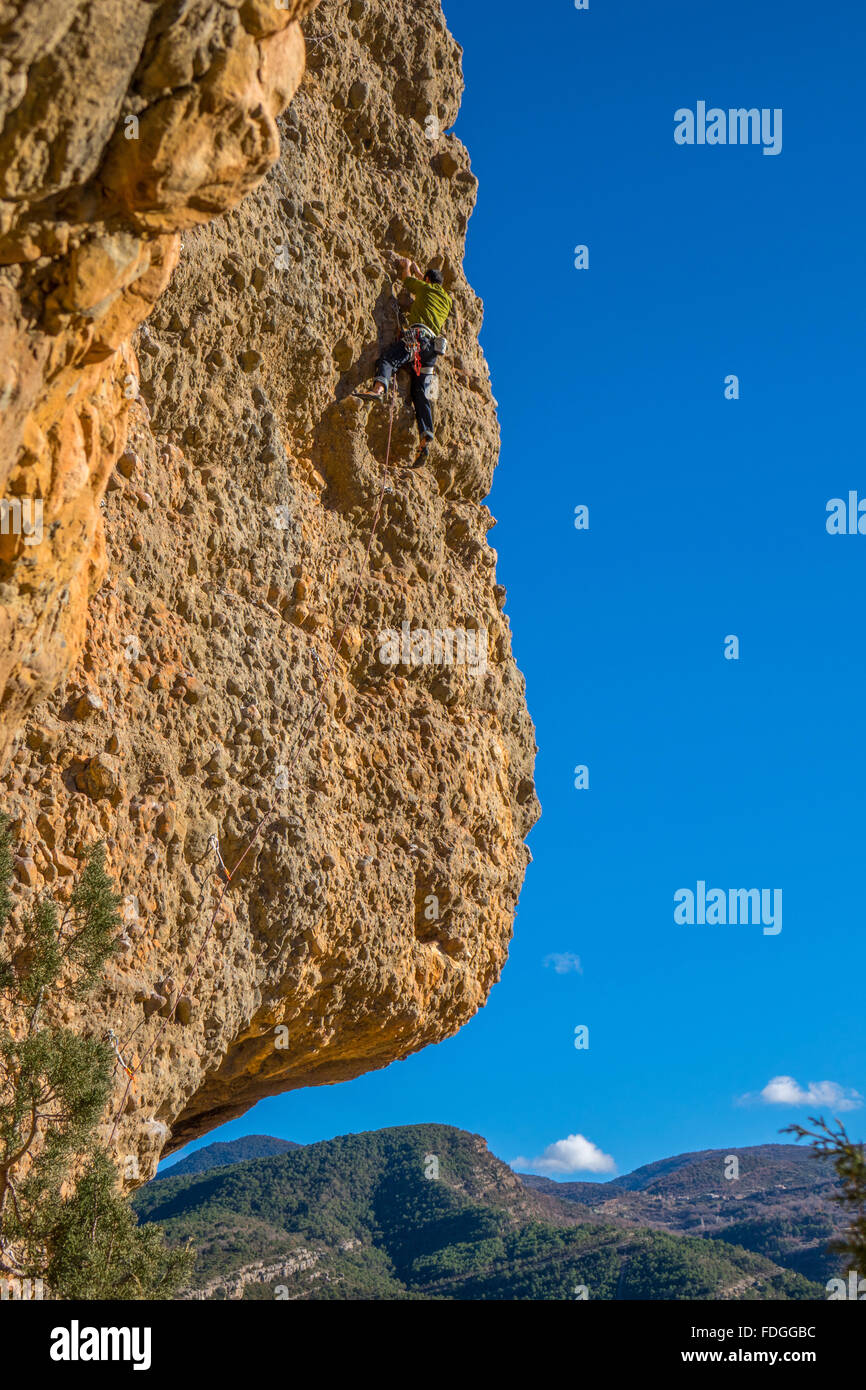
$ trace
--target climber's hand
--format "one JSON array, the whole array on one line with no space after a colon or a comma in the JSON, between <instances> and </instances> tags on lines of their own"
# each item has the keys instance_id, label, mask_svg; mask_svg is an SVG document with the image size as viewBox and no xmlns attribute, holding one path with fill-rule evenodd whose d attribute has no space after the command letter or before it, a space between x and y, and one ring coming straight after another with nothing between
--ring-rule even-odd
<instances>
[{"instance_id":1,"label":"climber's hand","mask_svg":"<svg viewBox=\"0 0 866 1390\"><path fill-rule=\"evenodd\" d=\"M395 262L397 271L401 278L405 279L408 276L413 273L413 263L409 258L401 257L396 257Z\"/></svg>"}]
</instances>

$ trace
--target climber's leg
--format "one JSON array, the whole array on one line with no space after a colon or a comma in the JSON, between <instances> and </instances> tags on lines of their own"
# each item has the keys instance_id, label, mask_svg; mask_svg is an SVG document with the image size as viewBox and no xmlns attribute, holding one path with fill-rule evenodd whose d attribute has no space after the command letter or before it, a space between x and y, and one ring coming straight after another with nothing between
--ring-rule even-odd
<instances>
[{"instance_id":1,"label":"climber's leg","mask_svg":"<svg viewBox=\"0 0 866 1390\"><path fill-rule=\"evenodd\" d=\"M402 340L398 340L384 352L377 363L374 384L370 389L360 389L354 393L363 399L381 399L385 396L393 374L410 362L410 353Z\"/></svg>"},{"instance_id":2,"label":"climber's leg","mask_svg":"<svg viewBox=\"0 0 866 1390\"><path fill-rule=\"evenodd\" d=\"M383 387L383 391L387 391L392 375L410 362L411 354L403 339L399 339L388 348L382 355L377 364L375 376L375 382Z\"/></svg>"},{"instance_id":3,"label":"climber's leg","mask_svg":"<svg viewBox=\"0 0 866 1390\"><path fill-rule=\"evenodd\" d=\"M411 394L422 442L431 442L434 437L433 409L431 394L434 388L435 374L424 372L420 376L412 372L410 382ZM422 365L427 366L432 364L424 361L424 355L422 352Z\"/></svg>"},{"instance_id":4,"label":"climber's leg","mask_svg":"<svg viewBox=\"0 0 866 1390\"><path fill-rule=\"evenodd\" d=\"M434 439L432 403L428 395L433 379L432 374L417 376L412 372L410 388L420 435L419 447L410 466L416 469L428 461L430 449Z\"/></svg>"}]
</instances>

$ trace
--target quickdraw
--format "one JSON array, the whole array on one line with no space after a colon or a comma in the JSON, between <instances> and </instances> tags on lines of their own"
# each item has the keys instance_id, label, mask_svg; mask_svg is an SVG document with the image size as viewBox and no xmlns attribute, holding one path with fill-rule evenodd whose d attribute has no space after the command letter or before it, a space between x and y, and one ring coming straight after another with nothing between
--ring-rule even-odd
<instances>
[{"instance_id":1,"label":"quickdraw","mask_svg":"<svg viewBox=\"0 0 866 1390\"><path fill-rule=\"evenodd\" d=\"M422 371L421 350L421 331L417 328L410 328L405 335L404 341L412 356L411 364L416 376L420 376Z\"/></svg>"},{"instance_id":2,"label":"quickdraw","mask_svg":"<svg viewBox=\"0 0 866 1390\"><path fill-rule=\"evenodd\" d=\"M114 1052L116 1059L131 1082L135 1075L135 1070L126 1063L119 1049L119 1041L113 1030L109 1028L106 1033L105 1037Z\"/></svg>"}]
</instances>

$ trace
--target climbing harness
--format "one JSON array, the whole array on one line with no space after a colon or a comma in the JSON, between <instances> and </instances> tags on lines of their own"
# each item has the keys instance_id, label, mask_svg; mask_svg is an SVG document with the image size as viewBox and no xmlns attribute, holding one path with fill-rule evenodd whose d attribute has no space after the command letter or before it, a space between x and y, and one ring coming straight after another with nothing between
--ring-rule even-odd
<instances>
[{"instance_id":1,"label":"climbing harness","mask_svg":"<svg viewBox=\"0 0 866 1390\"><path fill-rule=\"evenodd\" d=\"M393 379L389 387L390 399L388 434L381 484L366 549L350 600L342 628L314 702L296 737L286 772L286 785L290 780L305 740L323 703L325 684L332 675L349 626L368 566L386 492L391 492L390 458L395 410L397 398L396 384ZM177 999L188 996L189 989L198 972L208 941L220 915L226 895L236 875L262 834L264 828L276 813L275 797L268 806L255 826L243 851L232 869L228 869L221 855L217 835L211 836L209 842L225 878L212 911L199 949L177 995ZM115 1117L108 1144L112 1143L136 1076L161 1039L177 1008L177 1002L166 1014L161 1026L134 1068L127 1066L122 1057L114 1034L109 1029L109 1037L117 1057L128 1078ZM143 1018L123 1043L124 1049L144 1024ZM316 670L321 671L318 654L314 652Z\"/></svg>"},{"instance_id":2,"label":"climbing harness","mask_svg":"<svg viewBox=\"0 0 866 1390\"><path fill-rule=\"evenodd\" d=\"M426 345L432 348L435 360L448 351L448 339L443 335L435 336L426 326L416 324L411 326L402 333L402 340L411 357L411 365L417 377L424 377L423 388L426 398L432 402L438 401L439 389L436 361L424 365L422 359L422 348Z\"/></svg>"}]
</instances>

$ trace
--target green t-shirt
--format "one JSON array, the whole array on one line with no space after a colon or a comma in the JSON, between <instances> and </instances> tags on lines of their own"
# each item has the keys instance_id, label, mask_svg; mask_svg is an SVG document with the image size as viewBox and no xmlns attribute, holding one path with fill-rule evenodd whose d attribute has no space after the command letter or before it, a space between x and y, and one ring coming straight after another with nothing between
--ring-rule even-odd
<instances>
[{"instance_id":1,"label":"green t-shirt","mask_svg":"<svg viewBox=\"0 0 866 1390\"><path fill-rule=\"evenodd\" d=\"M408 324L421 324L427 327L437 336L441 334L452 307L452 297L440 286L408 276L403 283L414 293L414 300L408 314Z\"/></svg>"}]
</instances>

